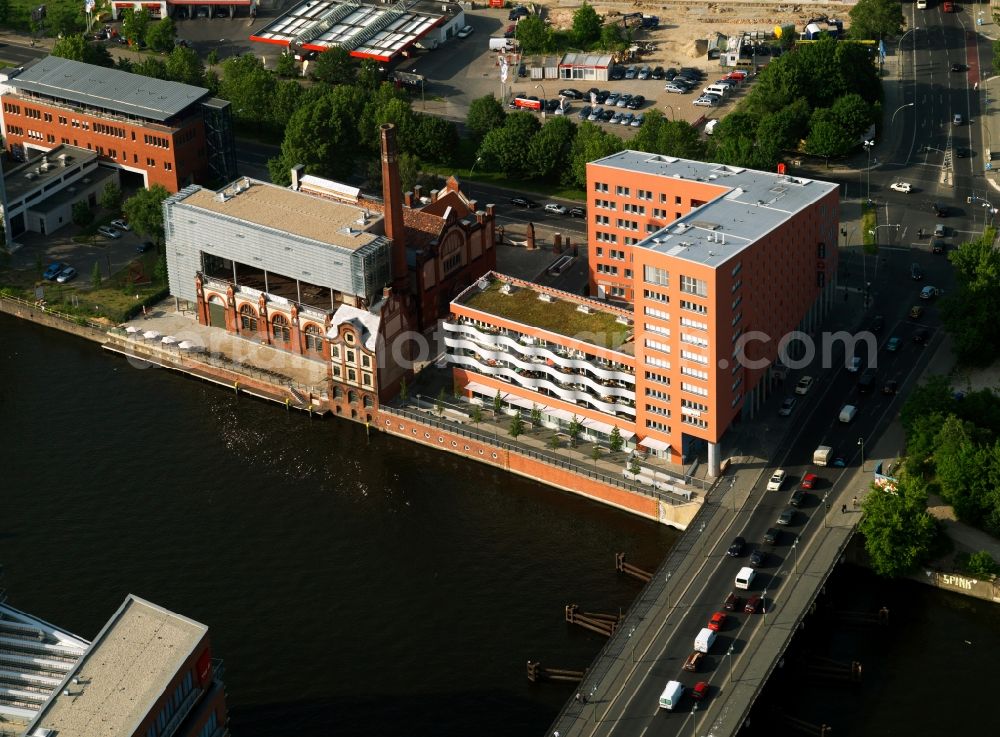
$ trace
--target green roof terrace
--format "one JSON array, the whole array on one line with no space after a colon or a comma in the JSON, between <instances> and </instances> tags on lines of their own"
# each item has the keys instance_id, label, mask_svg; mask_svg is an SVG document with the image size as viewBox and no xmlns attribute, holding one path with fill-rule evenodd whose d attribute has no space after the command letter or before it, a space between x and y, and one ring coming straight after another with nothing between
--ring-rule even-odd
<instances>
[{"instance_id":1,"label":"green roof terrace","mask_svg":"<svg viewBox=\"0 0 1000 737\"><path fill-rule=\"evenodd\" d=\"M543 330L586 343L634 356L631 317L629 311L609 306L597 301L578 297L568 292L546 288L532 283L492 273L481 278L456 298L455 303L501 318Z\"/></svg>"}]
</instances>

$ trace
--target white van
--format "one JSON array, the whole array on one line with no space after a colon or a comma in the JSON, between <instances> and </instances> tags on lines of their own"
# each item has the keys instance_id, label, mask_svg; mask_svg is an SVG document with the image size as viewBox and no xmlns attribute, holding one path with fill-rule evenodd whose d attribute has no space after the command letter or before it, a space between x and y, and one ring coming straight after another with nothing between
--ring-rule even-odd
<instances>
[{"instance_id":1,"label":"white van","mask_svg":"<svg viewBox=\"0 0 1000 737\"><path fill-rule=\"evenodd\" d=\"M755 570L750 567L742 567L735 578L735 588L739 589L748 590L755 576Z\"/></svg>"},{"instance_id":2,"label":"white van","mask_svg":"<svg viewBox=\"0 0 1000 737\"><path fill-rule=\"evenodd\" d=\"M729 85L719 84L713 84L703 89L703 94L708 94L717 95L721 97L727 97L731 91Z\"/></svg>"},{"instance_id":3,"label":"white van","mask_svg":"<svg viewBox=\"0 0 1000 737\"><path fill-rule=\"evenodd\" d=\"M659 707L664 709L673 710L679 703L683 695L684 689L683 685L677 681L669 681L659 699Z\"/></svg>"},{"instance_id":4,"label":"white van","mask_svg":"<svg viewBox=\"0 0 1000 737\"><path fill-rule=\"evenodd\" d=\"M843 423L851 423L857 412L857 407L853 405L845 405L841 410L839 416L839 421Z\"/></svg>"},{"instance_id":5,"label":"white van","mask_svg":"<svg viewBox=\"0 0 1000 737\"><path fill-rule=\"evenodd\" d=\"M916 3L916 8L919 9L926 9L927 7L927 0L917 0Z\"/></svg>"},{"instance_id":6,"label":"white van","mask_svg":"<svg viewBox=\"0 0 1000 737\"><path fill-rule=\"evenodd\" d=\"M500 52L505 51L514 44L512 40L502 37L491 37L489 40L489 49L492 51L496 51Z\"/></svg>"},{"instance_id":7,"label":"white van","mask_svg":"<svg viewBox=\"0 0 1000 737\"><path fill-rule=\"evenodd\" d=\"M701 629L694 642L694 650L707 654L714 643L717 635L716 631L713 630L706 627Z\"/></svg>"}]
</instances>

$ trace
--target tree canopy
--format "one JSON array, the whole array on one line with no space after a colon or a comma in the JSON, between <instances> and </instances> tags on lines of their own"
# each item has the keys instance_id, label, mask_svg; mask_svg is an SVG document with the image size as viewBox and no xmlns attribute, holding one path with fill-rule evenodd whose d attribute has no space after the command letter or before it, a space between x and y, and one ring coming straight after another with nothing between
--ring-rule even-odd
<instances>
[{"instance_id":1,"label":"tree canopy","mask_svg":"<svg viewBox=\"0 0 1000 737\"><path fill-rule=\"evenodd\" d=\"M340 46L332 46L320 54L310 63L308 71L312 78L332 85L351 84L355 81L358 70L358 63L350 54L349 50Z\"/></svg>"},{"instance_id":2,"label":"tree canopy","mask_svg":"<svg viewBox=\"0 0 1000 737\"><path fill-rule=\"evenodd\" d=\"M162 243L164 239L163 215L162 206L163 202L169 195L168 190L161 185L155 184L147 189L141 189L125 201L122 207L124 213L132 229L139 234L152 238L156 243Z\"/></svg>"},{"instance_id":3,"label":"tree canopy","mask_svg":"<svg viewBox=\"0 0 1000 737\"><path fill-rule=\"evenodd\" d=\"M150 12L146 7L138 11L132 8L127 8L122 12L121 19L122 22L121 29L122 36L127 39L131 45L137 45L141 42L145 42L147 32L152 21Z\"/></svg>"},{"instance_id":4,"label":"tree canopy","mask_svg":"<svg viewBox=\"0 0 1000 737\"><path fill-rule=\"evenodd\" d=\"M174 40L176 36L176 29L172 18L166 17L150 24L145 35L145 44L155 51L171 51L174 47Z\"/></svg>"},{"instance_id":5,"label":"tree canopy","mask_svg":"<svg viewBox=\"0 0 1000 737\"><path fill-rule=\"evenodd\" d=\"M490 94L473 100L470 104L466 120L466 128L479 140L492 130L504 125L506 118L506 113L500 101L494 95Z\"/></svg>"},{"instance_id":6,"label":"tree canopy","mask_svg":"<svg viewBox=\"0 0 1000 737\"><path fill-rule=\"evenodd\" d=\"M1000 356L1000 322L995 318L1000 312L1000 252L993 247L995 231L989 227L981 237L965 242L948 255L955 268L958 286L953 295L946 295L941 304L944 325L953 338L953 347L956 355L961 362L973 365L988 365Z\"/></svg>"},{"instance_id":7,"label":"tree canopy","mask_svg":"<svg viewBox=\"0 0 1000 737\"><path fill-rule=\"evenodd\" d=\"M576 44L583 48L588 48L601 38L602 20L593 7L585 1L573 14L572 29L572 37Z\"/></svg>"},{"instance_id":8,"label":"tree canopy","mask_svg":"<svg viewBox=\"0 0 1000 737\"><path fill-rule=\"evenodd\" d=\"M58 39L55 43L51 53L55 56L104 67L114 67L114 62L108 50L105 46L88 41L83 34L74 34Z\"/></svg>"},{"instance_id":9,"label":"tree canopy","mask_svg":"<svg viewBox=\"0 0 1000 737\"><path fill-rule=\"evenodd\" d=\"M851 37L857 39L880 39L898 35L901 31L905 22L900 2L893 0L858 0L848 13L851 21L848 31Z\"/></svg>"},{"instance_id":10,"label":"tree canopy","mask_svg":"<svg viewBox=\"0 0 1000 737\"><path fill-rule=\"evenodd\" d=\"M879 575L886 577L898 577L909 573L928 556L936 535L936 525L927 510L927 495L925 483L921 479L904 474L899 478L896 492L873 488L863 501L863 515L858 527L865 537L865 549L869 556L873 570Z\"/></svg>"},{"instance_id":11,"label":"tree canopy","mask_svg":"<svg viewBox=\"0 0 1000 737\"><path fill-rule=\"evenodd\" d=\"M535 54L549 52L555 49L555 39L552 31L544 22L540 16L532 15L519 20L516 27L516 39L520 43L522 54Z\"/></svg>"}]
</instances>

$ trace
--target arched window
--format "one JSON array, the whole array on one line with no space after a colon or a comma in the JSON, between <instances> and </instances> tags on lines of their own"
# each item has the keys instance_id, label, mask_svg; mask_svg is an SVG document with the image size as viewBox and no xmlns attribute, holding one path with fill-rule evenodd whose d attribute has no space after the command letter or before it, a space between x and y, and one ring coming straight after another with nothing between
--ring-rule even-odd
<instances>
[{"instance_id":1,"label":"arched window","mask_svg":"<svg viewBox=\"0 0 1000 737\"><path fill-rule=\"evenodd\" d=\"M334 385L333 394L335 400L340 400L343 396L344 393L341 387Z\"/></svg>"},{"instance_id":2,"label":"arched window","mask_svg":"<svg viewBox=\"0 0 1000 737\"><path fill-rule=\"evenodd\" d=\"M355 404L357 401L357 396L354 391L349 391L348 394L348 402L351 404Z\"/></svg>"},{"instance_id":3,"label":"arched window","mask_svg":"<svg viewBox=\"0 0 1000 737\"><path fill-rule=\"evenodd\" d=\"M373 401L370 395L364 395L363 400L363 406L366 408L373 408Z\"/></svg>"},{"instance_id":4,"label":"arched window","mask_svg":"<svg viewBox=\"0 0 1000 737\"><path fill-rule=\"evenodd\" d=\"M274 316L272 323L272 328L274 339L280 342L287 343L290 341L290 328L287 320L281 313Z\"/></svg>"},{"instance_id":5,"label":"arched window","mask_svg":"<svg viewBox=\"0 0 1000 737\"><path fill-rule=\"evenodd\" d=\"M321 330L316 326L311 324L306 326L305 331L305 341L307 350L312 350L316 352L322 352L322 346L323 340Z\"/></svg>"},{"instance_id":6,"label":"arched window","mask_svg":"<svg viewBox=\"0 0 1000 737\"><path fill-rule=\"evenodd\" d=\"M257 313L251 305L245 303L240 308L241 324L242 330L257 331L258 329L258 324Z\"/></svg>"}]
</instances>

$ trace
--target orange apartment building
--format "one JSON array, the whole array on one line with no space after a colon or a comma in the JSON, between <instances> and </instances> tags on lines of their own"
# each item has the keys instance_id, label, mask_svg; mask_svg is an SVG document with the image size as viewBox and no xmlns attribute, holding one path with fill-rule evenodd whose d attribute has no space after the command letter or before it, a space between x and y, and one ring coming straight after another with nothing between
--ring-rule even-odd
<instances>
[{"instance_id":1,"label":"orange apartment building","mask_svg":"<svg viewBox=\"0 0 1000 737\"><path fill-rule=\"evenodd\" d=\"M612 355L572 336L575 324L562 333L544 329L529 310L512 324L506 303L475 296L472 291L488 292L494 286L480 283L454 302L445 340L457 379L472 397L494 396L499 388L512 408L548 403L553 393L572 404L567 410L606 426L622 422L633 443L675 463L707 444L709 473L717 473L721 462L719 444L728 428L745 413L752 417L769 391L772 364L794 332L812 333L832 305L835 287L839 209L837 186L827 182L626 150L588 164L588 224L590 292L604 311L628 317L631 332ZM604 391L603 360L632 367L633 377L620 382L631 397ZM546 384L526 380L539 370L525 364L523 346L544 354ZM567 295L556 298L581 304L585 302ZM521 288L544 292L542 287L521 284ZM618 411L631 400L633 412ZM594 439L606 440L597 426Z\"/></svg>"},{"instance_id":2,"label":"orange apartment building","mask_svg":"<svg viewBox=\"0 0 1000 737\"><path fill-rule=\"evenodd\" d=\"M7 150L15 159L25 161L34 154L47 152L63 144L97 152L103 163L120 169L126 182L129 171L144 188L158 183L173 193L192 183L229 182L236 177L235 150L229 102L211 97L208 89L49 56L28 67L4 70L0 77L0 99L2 103L2 130Z\"/></svg>"}]
</instances>

